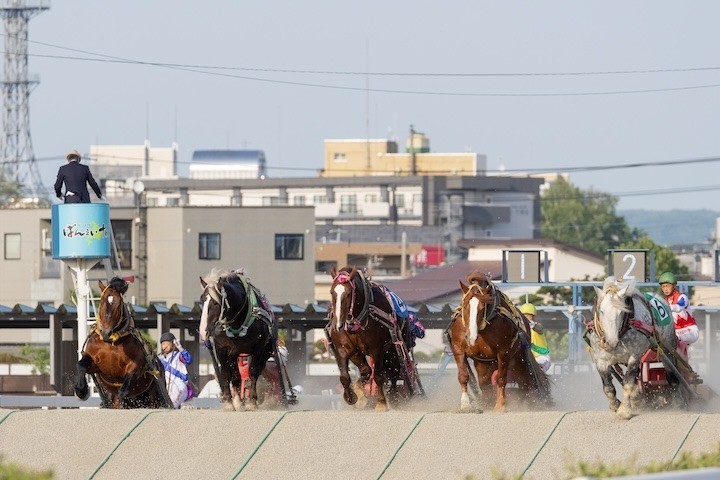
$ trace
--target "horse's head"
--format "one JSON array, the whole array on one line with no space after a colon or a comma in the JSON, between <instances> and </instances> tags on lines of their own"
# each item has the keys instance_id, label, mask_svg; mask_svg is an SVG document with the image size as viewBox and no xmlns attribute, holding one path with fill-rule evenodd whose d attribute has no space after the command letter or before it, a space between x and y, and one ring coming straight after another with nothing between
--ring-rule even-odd
<instances>
[{"instance_id":1,"label":"horse's head","mask_svg":"<svg viewBox=\"0 0 720 480\"><path fill-rule=\"evenodd\" d=\"M593 309L593 318L596 330L601 342L601 346L613 349L618 345L622 330L626 323L627 315L630 309L627 305L626 299L632 296L635 288L634 281L628 281L611 276L604 281L603 288L594 287L596 292L597 296Z\"/></svg>"},{"instance_id":2,"label":"horse's head","mask_svg":"<svg viewBox=\"0 0 720 480\"><path fill-rule=\"evenodd\" d=\"M215 329L217 322L224 322L229 324L237 319L241 310L247 307L247 295L238 272L213 268L211 272L205 277L199 278L203 289L200 299L202 310L199 332L201 338L204 342Z\"/></svg>"},{"instance_id":3,"label":"horse's head","mask_svg":"<svg viewBox=\"0 0 720 480\"><path fill-rule=\"evenodd\" d=\"M330 271L333 281L331 288L331 316L334 320L336 329L341 330L348 324L361 321L367 312L368 307L367 303L369 288L367 281L363 276L361 272L354 267L346 267L336 272L334 268Z\"/></svg>"},{"instance_id":4,"label":"horse's head","mask_svg":"<svg viewBox=\"0 0 720 480\"><path fill-rule=\"evenodd\" d=\"M114 277L107 285L98 280L98 285L102 293L99 304L97 315L97 323L100 334L105 342L114 342L117 338L117 332L122 329L129 317L129 313L125 309L123 295L128 289L128 282L118 277Z\"/></svg>"},{"instance_id":5,"label":"horse's head","mask_svg":"<svg viewBox=\"0 0 720 480\"><path fill-rule=\"evenodd\" d=\"M467 277L468 285L460 281L460 287L463 293L461 301L461 308L463 324L469 327L468 343L474 344L478 334L478 324L481 319L480 314L485 311L486 307L494 302L493 287L492 283L487 275L475 273Z\"/></svg>"}]
</instances>

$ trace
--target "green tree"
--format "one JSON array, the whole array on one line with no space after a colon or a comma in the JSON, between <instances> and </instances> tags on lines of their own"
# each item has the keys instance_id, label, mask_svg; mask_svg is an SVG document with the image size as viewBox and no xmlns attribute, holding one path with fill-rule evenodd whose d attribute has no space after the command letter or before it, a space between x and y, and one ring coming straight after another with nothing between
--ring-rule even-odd
<instances>
[{"instance_id":1,"label":"green tree","mask_svg":"<svg viewBox=\"0 0 720 480\"><path fill-rule=\"evenodd\" d=\"M8 178L4 172L0 169L0 208L49 208L51 202L46 198L34 198L29 202L30 197L25 191L24 186L15 180Z\"/></svg>"},{"instance_id":2,"label":"green tree","mask_svg":"<svg viewBox=\"0 0 720 480\"><path fill-rule=\"evenodd\" d=\"M49 372L50 358L50 353L47 347L36 346L25 344L20 351L21 356L29 363L33 365L32 374L44 374Z\"/></svg>"},{"instance_id":3,"label":"green tree","mask_svg":"<svg viewBox=\"0 0 720 480\"><path fill-rule=\"evenodd\" d=\"M676 256L669 247L657 245L646 235L644 235L634 241L630 241L621 245L621 248L634 249L643 249L654 252L656 277L658 277L664 272L669 271L675 273L677 280L691 280L689 270L686 265L682 265Z\"/></svg>"},{"instance_id":4,"label":"green tree","mask_svg":"<svg viewBox=\"0 0 720 480\"><path fill-rule=\"evenodd\" d=\"M623 217L617 215L615 209L618 199L610 194L591 190L584 191L559 176L543 193L541 199L541 221L540 232L542 237L555 240L603 255L610 248L636 240L644 233L639 230L630 228Z\"/></svg>"}]
</instances>

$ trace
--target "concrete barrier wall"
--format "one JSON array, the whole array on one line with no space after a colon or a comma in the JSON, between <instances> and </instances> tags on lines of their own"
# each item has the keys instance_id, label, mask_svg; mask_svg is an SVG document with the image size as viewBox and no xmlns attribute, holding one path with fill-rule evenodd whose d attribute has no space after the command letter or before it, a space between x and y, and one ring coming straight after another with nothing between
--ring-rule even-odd
<instances>
[{"instance_id":1,"label":"concrete barrier wall","mask_svg":"<svg viewBox=\"0 0 720 480\"><path fill-rule=\"evenodd\" d=\"M299 407L288 411L227 412L215 409L157 410L131 410L117 411L93 409L0 410L0 455L7 461L39 469L53 469L58 479L96 478L101 479L235 478L266 479L312 478L317 479L461 479L472 474L476 479L491 478L493 470L511 476L525 473L528 479L568 478L565 466L579 460L613 462L636 460L640 464L668 460L686 450L704 452L714 449L720 441L720 413L661 412L642 413L628 421L621 421L608 411L559 411L468 414L406 410L393 410L387 413L360 411L343 405L337 410L303 410Z\"/></svg>"}]
</instances>

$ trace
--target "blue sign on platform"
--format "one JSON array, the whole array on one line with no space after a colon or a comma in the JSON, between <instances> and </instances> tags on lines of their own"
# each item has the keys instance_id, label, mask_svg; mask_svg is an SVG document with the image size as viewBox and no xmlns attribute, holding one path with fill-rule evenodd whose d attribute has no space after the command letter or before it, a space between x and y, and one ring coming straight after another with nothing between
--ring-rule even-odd
<instances>
[{"instance_id":1,"label":"blue sign on platform","mask_svg":"<svg viewBox=\"0 0 720 480\"><path fill-rule=\"evenodd\" d=\"M81 203L79 204L58 204L52 205L52 255L53 259L76 258L105 258L110 257L110 231L111 227L110 222L109 207L108 203Z\"/></svg>"}]
</instances>

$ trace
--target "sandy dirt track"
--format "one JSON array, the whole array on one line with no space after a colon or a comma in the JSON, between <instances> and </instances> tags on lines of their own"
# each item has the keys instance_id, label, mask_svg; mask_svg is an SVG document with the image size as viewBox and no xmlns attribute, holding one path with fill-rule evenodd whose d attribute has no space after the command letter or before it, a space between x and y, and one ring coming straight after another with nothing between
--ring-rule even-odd
<instances>
[{"instance_id":1,"label":"sandy dirt track","mask_svg":"<svg viewBox=\"0 0 720 480\"><path fill-rule=\"evenodd\" d=\"M113 411L92 409L38 410L0 410L0 455L6 460L39 469L53 468L58 479L124 479L213 478L281 479L298 478L329 479L461 479L470 474L478 479L491 478L493 469L511 475L526 472L526 479L568 478L564 465L579 459L612 462L635 458L640 463L669 459L683 450L709 451L720 442L720 413L644 412L628 421L619 421L610 411L560 411L465 414L448 411L395 410L382 414L345 408L337 410L303 410L299 407L288 411L226 412L214 409Z\"/></svg>"}]
</instances>

